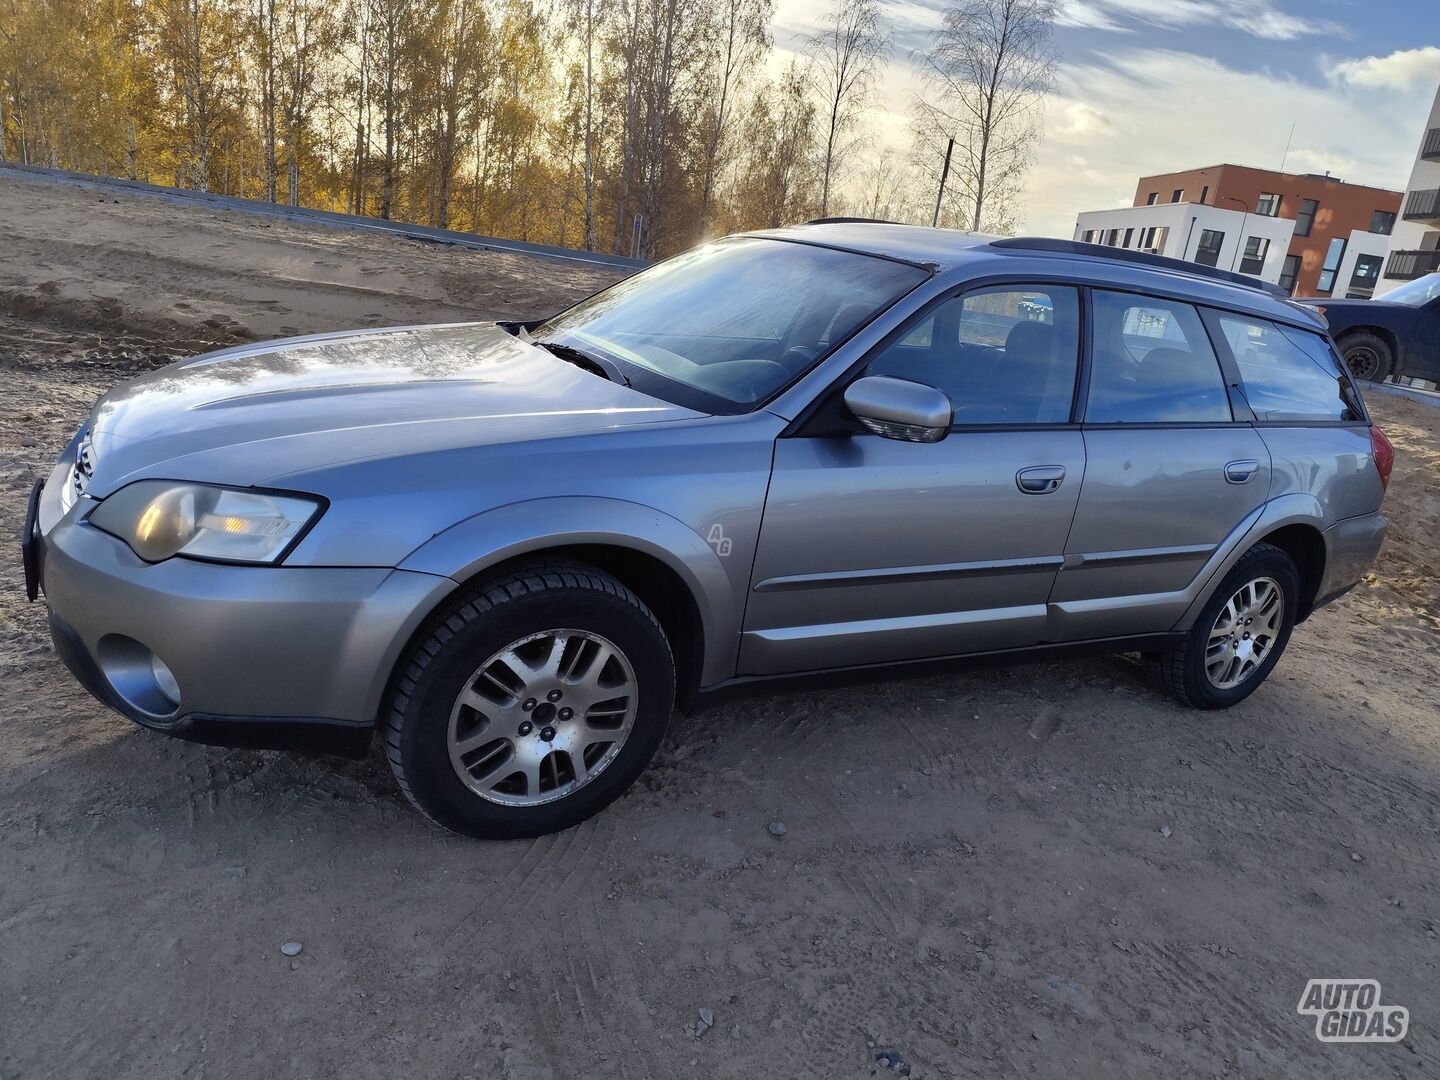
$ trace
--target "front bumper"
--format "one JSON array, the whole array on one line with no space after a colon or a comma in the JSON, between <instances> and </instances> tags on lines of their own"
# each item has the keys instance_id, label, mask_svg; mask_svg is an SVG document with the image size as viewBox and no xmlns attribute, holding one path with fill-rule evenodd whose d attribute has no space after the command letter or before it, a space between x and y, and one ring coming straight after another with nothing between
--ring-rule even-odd
<instances>
[{"instance_id":1,"label":"front bumper","mask_svg":"<svg viewBox=\"0 0 1440 1080\"><path fill-rule=\"evenodd\" d=\"M40 495L35 532L41 577L57 654L96 698L145 727L195 741L256 747L305 748L364 755L394 665L414 629L456 583L435 575L384 568L338 568L222 565L177 558L153 565L141 561L124 543L84 523L93 503L83 499L66 514L51 482ZM151 659L158 657L165 677L157 681Z\"/></svg>"}]
</instances>

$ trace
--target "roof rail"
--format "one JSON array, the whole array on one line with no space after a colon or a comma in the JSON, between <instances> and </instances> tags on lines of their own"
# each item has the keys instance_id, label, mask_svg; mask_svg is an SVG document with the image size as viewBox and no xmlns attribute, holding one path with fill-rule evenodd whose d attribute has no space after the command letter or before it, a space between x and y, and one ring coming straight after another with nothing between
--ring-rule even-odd
<instances>
[{"instance_id":1,"label":"roof rail","mask_svg":"<svg viewBox=\"0 0 1440 1080\"><path fill-rule=\"evenodd\" d=\"M1015 237L993 240L990 246L994 248L1031 251L1045 251L1081 255L1131 263L1188 275L1208 278L1260 291L1281 299L1290 299L1290 294L1278 285L1245 275L1185 260L1156 255L1145 252L1077 241L1039 237Z\"/></svg>"},{"instance_id":2,"label":"roof rail","mask_svg":"<svg viewBox=\"0 0 1440 1080\"><path fill-rule=\"evenodd\" d=\"M840 224L858 223L895 225L904 223L881 219L862 217L854 217L839 216L835 217L823 217L807 221L802 224L807 225Z\"/></svg>"}]
</instances>

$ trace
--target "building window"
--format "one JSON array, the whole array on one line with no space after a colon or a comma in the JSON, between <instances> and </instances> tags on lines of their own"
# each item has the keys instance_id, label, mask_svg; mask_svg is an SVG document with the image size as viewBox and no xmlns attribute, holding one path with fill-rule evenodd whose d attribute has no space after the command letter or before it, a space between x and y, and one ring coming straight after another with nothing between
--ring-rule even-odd
<instances>
[{"instance_id":1,"label":"building window","mask_svg":"<svg viewBox=\"0 0 1440 1080\"><path fill-rule=\"evenodd\" d=\"M1106 246L1116 246L1119 233L1119 229L1111 229L1106 232L1104 242Z\"/></svg>"},{"instance_id":2,"label":"building window","mask_svg":"<svg viewBox=\"0 0 1440 1080\"><path fill-rule=\"evenodd\" d=\"M1182 201L1184 194L1184 189L1175 189L1172 194L1171 203L1178 203Z\"/></svg>"},{"instance_id":3,"label":"building window","mask_svg":"<svg viewBox=\"0 0 1440 1080\"><path fill-rule=\"evenodd\" d=\"M1156 205L1158 198L1158 192L1152 192L1147 196L1146 205Z\"/></svg>"},{"instance_id":4,"label":"building window","mask_svg":"<svg viewBox=\"0 0 1440 1080\"><path fill-rule=\"evenodd\" d=\"M1124 233L1122 246L1127 249L1131 247L1134 230L1133 228L1127 228Z\"/></svg>"},{"instance_id":5,"label":"building window","mask_svg":"<svg viewBox=\"0 0 1440 1080\"><path fill-rule=\"evenodd\" d=\"M1081 238L1084 243L1092 243L1095 234L1094 230L1085 230L1083 233Z\"/></svg>"},{"instance_id":6,"label":"building window","mask_svg":"<svg viewBox=\"0 0 1440 1080\"><path fill-rule=\"evenodd\" d=\"M1207 200L1209 188L1208 185L1202 187L1202 190L1199 197L1199 203L1204 204Z\"/></svg>"},{"instance_id":7,"label":"building window","mask_svg":"<svg viewBox=\"0 0 1440 1080\"><path fill-rule=\"evenodd\" d=\"M1333 289L1336 275L1343 258L1347 242L1345 238L1335 237L1331 241L1327 251L1317 285L1317 292L1330 293Z\"/></svg>"},{"instance_id":8,"label":"building window","mask_svg":"<svg viewBox=\"0 0 1440 1080\"><path fill-rule=\"evenodd\" d=\"M1262 271L1270 242L1269 238L1253 236L1246 240L1244 252L1239 268L1240 272L1246 274L1259 275Z\"/></svg>"},{"instance_id":9,"label":"building window","mask_svg":"<svg viewBox=\"0 0 1440 1080\"><path fill-rule=\"evenodd\" d=\"M1273 193L1262 193L1257 201L1256 214L1261 216L1274 217L1278 216L1281 202L1281 196Z\"/></svg>"},{"instance_id":10,"label":"building window","mask_svg":"<svg viewBox=\"0 0 1440 1080\"><path fill-rule=\"evenodd\" d=\"M1396 214L1392 212L1378 211L1373 211L1369 229L1370 232L1390 236L1396 219Z\"/></svg>"},{"instance_id":11,"label":"building window","mask_svg":"<svg viewBox=\"0 0 1440 1080\"><path fill-rule=\"evenodd\" d=\"M1372 255L1359 255L1356 260L1355 267L1349 285L1353 287L1372 289L1378 281L1383 260L1380 256Z\"/></svg>"},{"instance_id":12,"label":"building window","mask_svg":"<svg viewBox=\"0 0 1440 1080\"><path fill-rule=\"evenodd\" d=\"M1208 229L1202 231L1195 255L1195 261L1201 264L1214 267L1218 264L1219 257L1224 238L1223 232Z\"/></svg>"},{"instance_id":13,"label":"building window","mask_svg":"<svg viewBox=\"0 0 1440 1080\"><path fill-rule=\"evenodd\" d=\"M1313 199L1302 199L1301 207L1297 215L1294 235L1304 237L1311 234L1318 205L1318 201Z\"/></svg>"},{"instance_id":14,"label":"building window","mask_svg":"<svg viewBox=\"0 0 1440 1080\"><path fill-rule=\"evenodd\" d=\"M1278 282L1279 286L1289 293L1293 294L1302 262L1302 256L1297 254L1288 254L1284 260L1282 270Z\"/></svg>"},{"instance_id":15,"label":"building window","mask_svg":"<svg viewBox=\"0 0 1440 1080\"><path fill-rule=\"evenodd\" d=\"M1140 250L1155 254L1160 254L1168 240L1169 227L1149 227L1142 231L1140 243Z\"/></svg>"}]
</instances>

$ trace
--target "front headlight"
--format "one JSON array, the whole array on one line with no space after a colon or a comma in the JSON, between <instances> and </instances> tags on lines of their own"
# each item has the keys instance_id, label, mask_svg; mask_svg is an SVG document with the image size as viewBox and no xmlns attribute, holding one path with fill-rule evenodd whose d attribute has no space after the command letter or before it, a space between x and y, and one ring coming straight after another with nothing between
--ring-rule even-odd
<instances>
[{"instance_id":1,"label":"front headlight","mask_svg":"<svg viewBox=\"0 0 1440 1080\"><path fill-rule=\"evenodd\" d=\"M89 523L125 541L144 561L158 562L178 555L202 559L254 563L275 563L286 553L309 523L322 511L321 501L310 497L149 479L131 484L105 499L89 517Z\"/></svg>"}]
</instances>

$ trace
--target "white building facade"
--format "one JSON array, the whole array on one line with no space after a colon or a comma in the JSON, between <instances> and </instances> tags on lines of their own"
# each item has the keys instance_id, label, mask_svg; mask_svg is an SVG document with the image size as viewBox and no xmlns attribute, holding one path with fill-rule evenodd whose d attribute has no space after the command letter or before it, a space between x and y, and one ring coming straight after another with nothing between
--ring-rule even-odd
<instances>
[{"instance_id":1,"label":"white building facade","mask_svg":"<svg viewBox=\"0 0 1440 1080\"><path fill-rule=\"evenodd\" d=\"M1079 213L1073 239L1080 241L1136 250L1199 263L1252 276L1279 285L1296 224L1294 219L1264 216L1206 204L1174 202ZM1380 251L1384 251L1384 237L1380 237Z\"/></svg>"},{"instance_id":2,"label":"white building facade","mask_svg":"<svg viewBox=\"0 0 1440 1080\"><path fill-rule=\"evenodd\" d=\"M1381 278L1375 289L1375 296L1380 299L1384 293L1410 280L1440 270L1440 88L1423 130L1417 154L1409 179L1399 218L1392 232Z\"/></svg>"}]
</instances>

